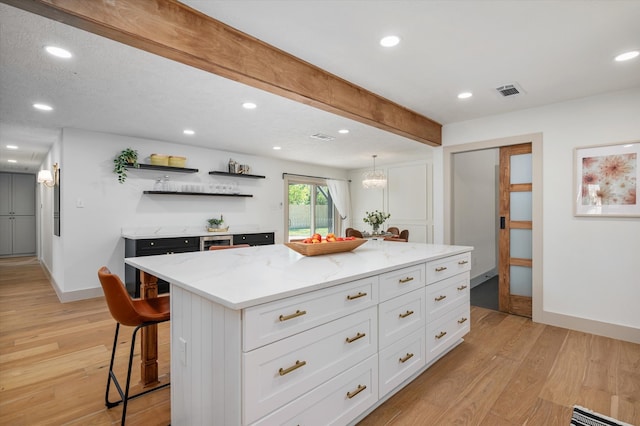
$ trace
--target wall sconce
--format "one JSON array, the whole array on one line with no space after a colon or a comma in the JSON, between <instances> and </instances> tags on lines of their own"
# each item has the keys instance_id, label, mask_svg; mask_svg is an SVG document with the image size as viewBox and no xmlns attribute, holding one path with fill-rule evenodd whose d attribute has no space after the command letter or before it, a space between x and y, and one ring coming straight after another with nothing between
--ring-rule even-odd
<instances>
[{"instance_id":1,"label":"wall sconce","mask_svg":"<svg viewBox=\"0 0 640 426\"><path fill-rule=\"evenodd\" d=\"M387 185L387 179L383 171L375 169L375 160L378 155L373 155L373 170L366 171L363 175L363 179L362 184L365 189L376 189L385 188Z\"/></svg>"},{"instance_id":2,"label":"wall sconce","mask_svg":"<svg viewBox=\"0 0 640 426\"><path fill-rule=\"evenodd\" d=\"M43 184L47 187L51 188L59 184L59 168L58 163L53 163L53 173L49 170L42 170L38 172L37 178L37 182Z\"/></svg>"}]
</instances>

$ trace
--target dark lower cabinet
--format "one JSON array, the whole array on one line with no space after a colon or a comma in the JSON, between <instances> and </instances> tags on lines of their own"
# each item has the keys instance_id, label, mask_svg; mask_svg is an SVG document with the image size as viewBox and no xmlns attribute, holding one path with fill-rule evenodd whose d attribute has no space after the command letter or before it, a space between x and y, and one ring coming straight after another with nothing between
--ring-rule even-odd
<instances>
[{"instance_id":1,"label":"dark lower cabinet","mask_svg":"<svg viewBox=\"0 0 640 426\"><path fill-rule=\"evenodd\" d=\"M135 239L125 239L125 257L134 257L169 254L199 251L200 241L200 237L180 237L178 238ZM129 294L133 297L140 297L140 277L139 270L129 265L125 264L125 283ZM158 279L158 293L165 293L169 292L169 285L165 280Z\"/></svg>"},{"instance_id":2,"label":"dark lower cabinet","mask_svg":"<svg viewBox=\"0 0 640 426\"><path fill-rule=\"evenodd\" d=\"M233 244L248 244L254 246L266 245L270 245L275 244L273 231L266 233L244 234L233 234Z\"/></svg>"},{"instance_id":3,"label":"dark lower cabinet","mask_svg":"<svg viewBox=\"0 0 640 426\"><path fill-rule=\"evenodd\" d=\"M159 238L149 239L125 239L125 257L134 257L192 252L200 250L200 236L194 237ZM233 244L248 244L252 246L267 245L275 244L274 232L267 232L265 233L237 234L233 234ZM137 298L140 297L140 277L139 270L125 263L125 284L130 295ZM158 294L169 292L169 283L158 278Z\"/></svg>"}]
</instances>

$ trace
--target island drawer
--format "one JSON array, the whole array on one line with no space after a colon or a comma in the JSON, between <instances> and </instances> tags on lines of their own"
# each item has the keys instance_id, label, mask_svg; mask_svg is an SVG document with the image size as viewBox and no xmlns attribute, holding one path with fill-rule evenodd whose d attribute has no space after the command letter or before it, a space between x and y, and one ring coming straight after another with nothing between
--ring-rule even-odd
<instances>
[{"instance_id":1,"label":"island drawer","mask_svg":"<svg viewBox=\"0 0 640 426\"><path fill-rule=\"evenodd\" d=\"M425 338L424 327L391 345L387 348L379 352L379 390L380 398L395 388L412 375L425 366Z\"/></svg>"},{"instance_id":2,"label":"island drawer","mask_svg":"<svg viewBox=\"0 0 640 426\"><path fill-rule=\"evenodd\" d=\"M243 394L245 423L250 423L288 403L369 357L377 353L377 307L371 307L366 309L252 351L243 354Z\"/></svg>"},{"instance_id":3,"label":"island drawer","mask_svg":"<svg viewBox=\"0 0 640 426\"><path fill-rule=\"evenodd\" d=\"M254 423L255 426L292 425L318 426L347 424L356 418L363 412L378 401L378 358L376 354L309 392L287 405Z\"/></svg>"},{"instance_id":4,"label":"island drawer","mask_svg":"<svg viewBox=\"0 0 640 426\"><path fill-rule=\"evenodd\" d=\"M383 348L418 329L423 328L426 322L425 318L426 314L425 309L425 291L423 287L379 304L378 308L379 326L379 348Z\"/></svg>"},{"instance_id":5,"label":"island drawer","mask_svg":"<svg viewBox=\"0 0 640 426\"><path fill-rule=\"evenodd\" d=\"M448 278L426 287L427 299L426 297L427 320L432 321L445 314L454 305L458 304L463 300L470 300L470 273L466 272L461 274Z\"/></svg>"},{"instance_id":6,"label":"island drawer","mask_svg":"<svg viewBox=\"0 0 640 426\"><path fill-rule=\"evenodd\" d=\"M341 317L377 304L378 277L370 277L345 284L324 289L245 309L243 313L243 350L246 352Z\"/></svg>"},{"instance_id":7,"label":"island drawer","mask_svg":"<svg viewBox=\"0 0 640 426\"><path fill-rule=\"evenodd\" d=\"M403 268L391 272L385 273L380 275L380 301L384 301L397 296L425 286L425 267L424 263L419 265Z\"/></svg>"},{"instance_id":8,"label":"island drawer","mask_svg":"<svg viewBox=\"0 0 640 426\"><path fill-rule=\"evenodd\" d=\"M449 347L470 331L470 306L467 299L459 305L453 308L450 313L437 320L432 323L427 324L426 342L427 356L427 362L431 362L441 354L447 351Z\"/></svg>"},{"instance_id":9,"label":"island drawer","mask_svg":"<svg viewBox=\"0 0 640 426\"><path fill-rule=\"evenodd\" d=\"M445 258L427 262L426 267L426 275L427 285L450 277L463 272L470 271L471 267L470 257L470 253L468 252L462 254L451 256Z\"/></svg>"}]
</instances>

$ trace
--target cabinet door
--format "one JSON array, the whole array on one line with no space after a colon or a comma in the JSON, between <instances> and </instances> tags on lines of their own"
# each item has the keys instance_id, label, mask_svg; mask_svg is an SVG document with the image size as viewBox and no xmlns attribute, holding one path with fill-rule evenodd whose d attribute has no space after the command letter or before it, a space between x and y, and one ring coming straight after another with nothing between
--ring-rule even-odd
<instances>
[{"instance_id":1,"label":"cabinet door","mask_svg":"<svg viewBox=\"0 0 640 426\"><path fill-rule=\"evenodd\" d=\"M35 176L30 174L13 174L12 196L13 202L13 214L18 215L35 215Z\"/></svg>"},{"instance_id":2,"label":"cabinet door","mask_svg":"<svg viewBox=\"0 0 640 426\"><path fill-rule=\"evenodd\" d=\"M11 174L5 173L0 173L0 215L10 215L12 211L11 192L11 186L12 178Z\"/></svg>"},{"instance_id":3,"label":"cabinet door","mask_svg":"<svg viewBox=\"0 0 640 426\"><path fill-rule=\"evenodd\" d=\"M36 250L36 229L35 216L14 216L13 223L13 254L33 254Z\"/></svg>"},{"instance_id":4,"label":"cabinet door","mask_svg":"<svg viewBox=\"0 0 640 426\"><path fill-rule=\"evenodd\" d=\"M8 255L12 254L12 226L13 218L8 216L0 216L0 255Z\"/></svg>"}]
</instances>

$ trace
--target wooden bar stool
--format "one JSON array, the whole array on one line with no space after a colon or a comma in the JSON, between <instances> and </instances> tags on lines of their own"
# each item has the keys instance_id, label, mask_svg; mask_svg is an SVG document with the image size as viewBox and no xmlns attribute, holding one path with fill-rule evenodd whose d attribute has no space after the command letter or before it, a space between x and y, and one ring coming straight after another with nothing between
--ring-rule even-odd
<instances>
[{"instance_id":1,"label":"wooden bar stool","mask_svg":"<svg viewBox=\"0 0 640 426\"><path fill-rule=\"evenodd\" d=\"M101 267L98 272L98 276L103 289L108 307L113 318L117 322L115 332L105 396L105 404L109 409L123 403L122 419L120 423L125 424L127 405L129 400L167 386L171 383L166 383L151 389L130 396L129 393L132 365L137 332L142 328L168 321L170 317L170 296L165 296L146 299L131 299L124 285L119 277L111 273L107 267ZM132 336L128 365L126 384L123 390L113 370L115 356L118 339L120 324L135 327ZM120 396L121 400L113 402L109 401L109 391L112 380Z\"/></svg>"}]
</instances>

